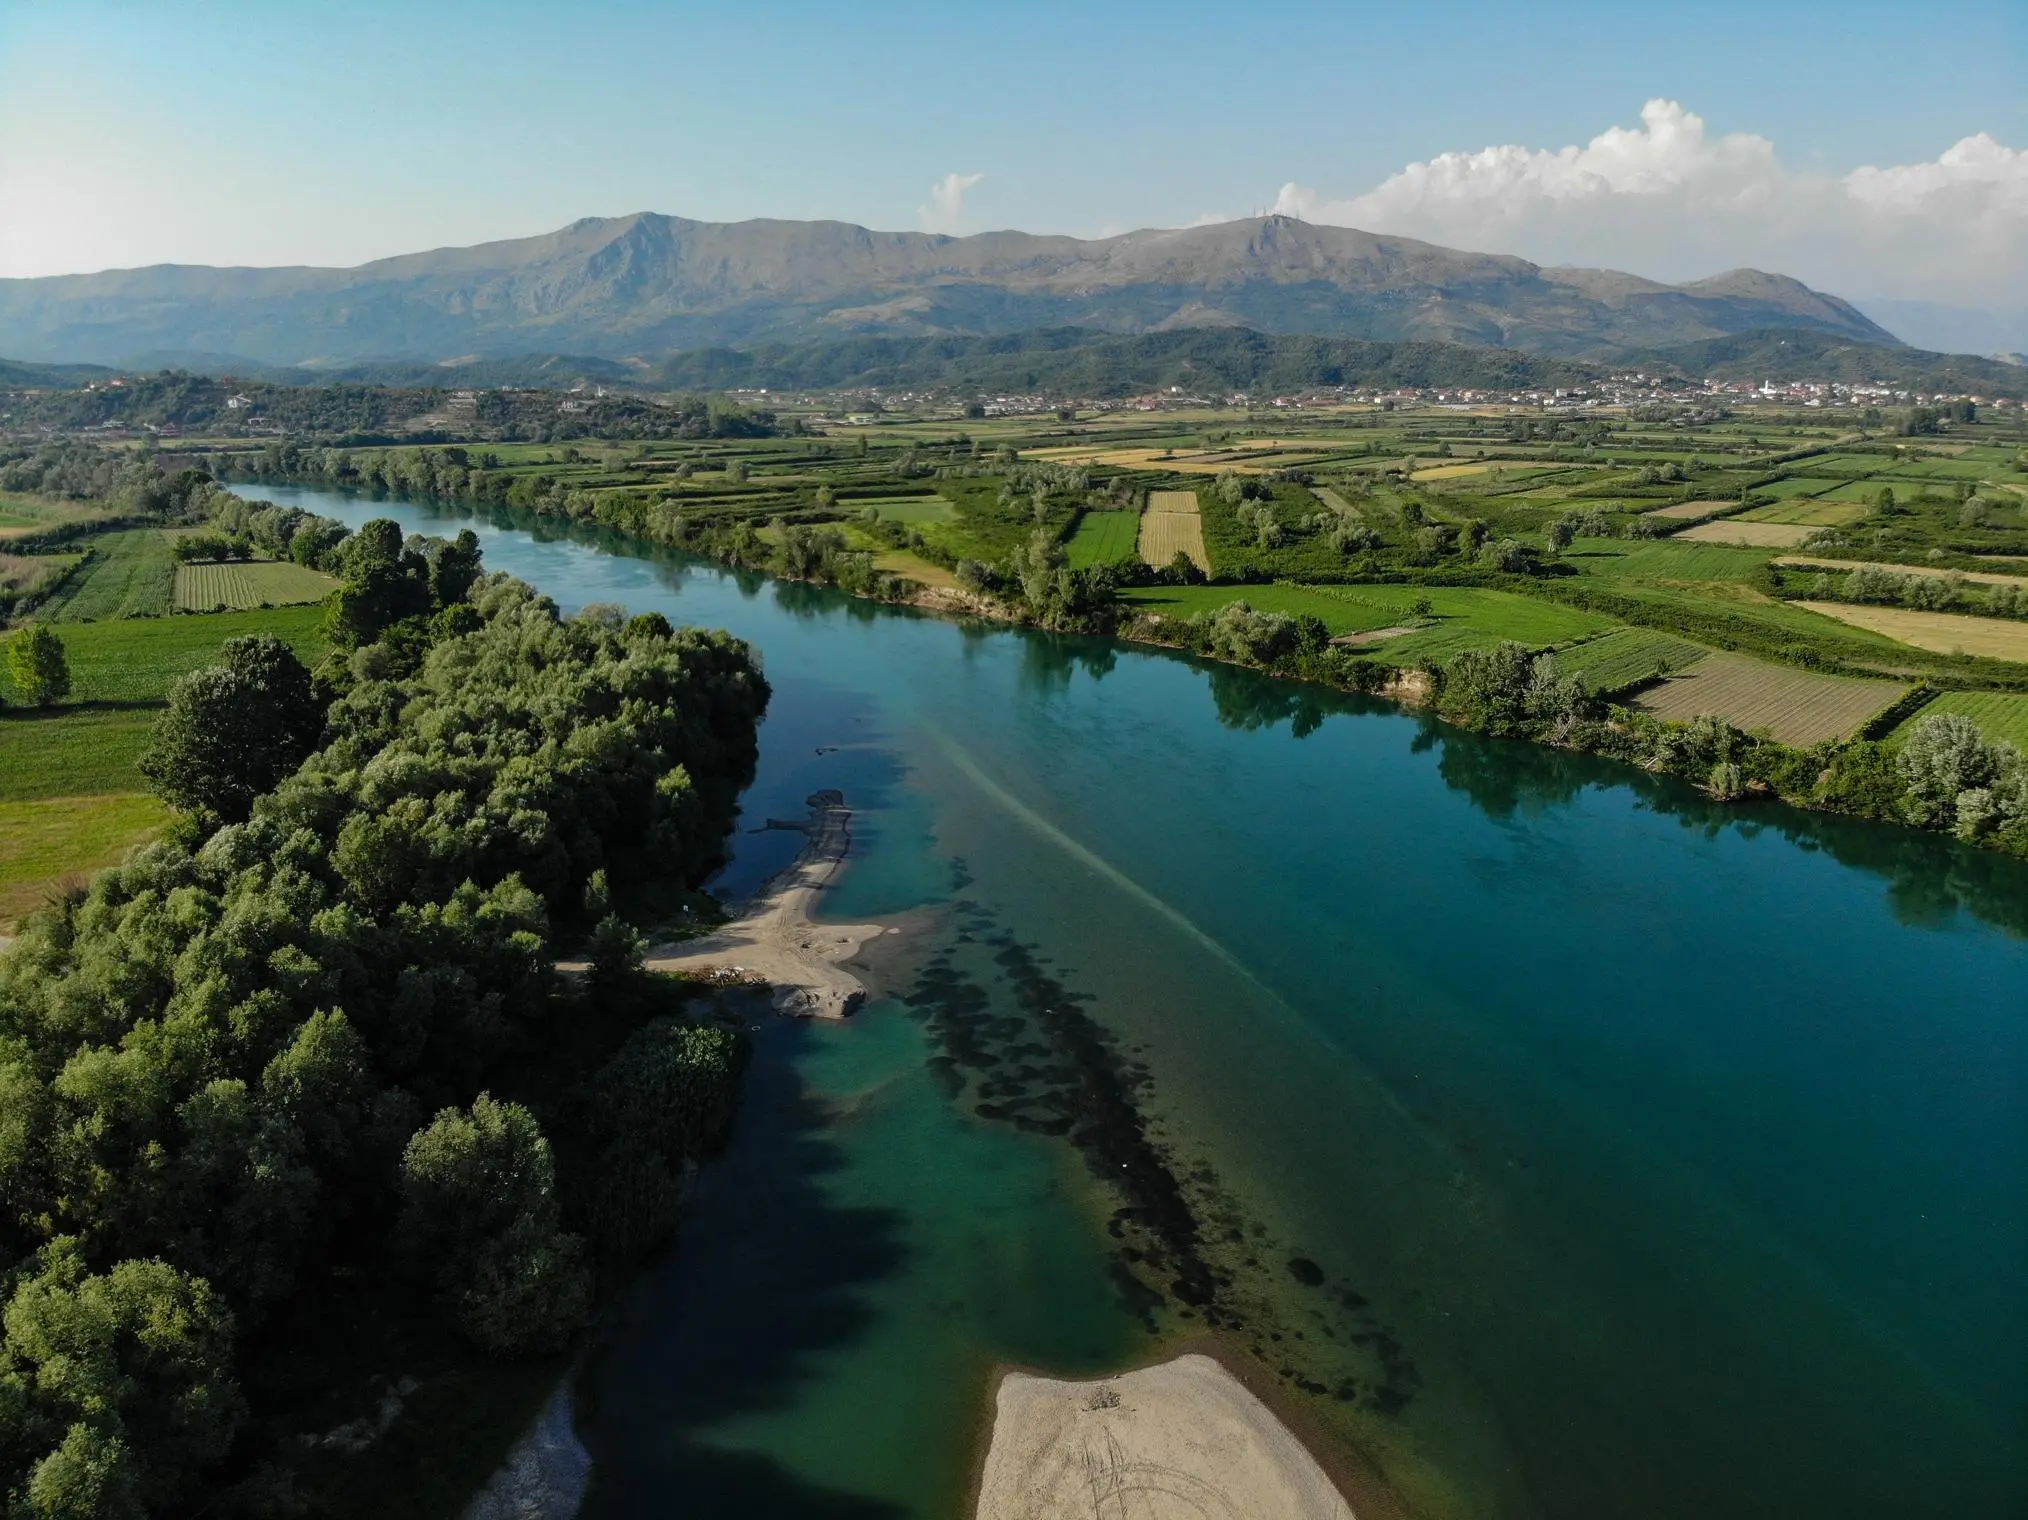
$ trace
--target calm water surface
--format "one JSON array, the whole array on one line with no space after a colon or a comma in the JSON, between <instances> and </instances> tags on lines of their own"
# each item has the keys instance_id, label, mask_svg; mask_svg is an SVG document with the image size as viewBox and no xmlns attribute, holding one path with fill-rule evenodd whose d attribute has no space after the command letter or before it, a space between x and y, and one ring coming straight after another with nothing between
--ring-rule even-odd
<instances>
[{"instance_id":1,"label":"calm water surface","mask_svg":"<svg viewBox=\"0 0 2028 1520\"><path fill-rule=\"evenodd\" d=\"M978 1112L994 1073L953 1067L947 1008L1022 1031L1039 995L1088 1014L1147 1075L1138 1099L1184 1188L1243 1324L1228 1338L1312 1393L1289 1395L1429 1514L1509 1517L1999 1516L2028 1514L2028 869L1917 834L1770 809L1736 812L1624 769L1457 733L1383 708L1108 643L962 628L518 518L277 488L257 491L350 520L480 530L488 559L572 607L603 601L727 628L758 645L777 692L747 817L790 816L814 788L840 786L861 814L855 864L827 908L836 917L907 913L935 973L841 1027L769 1026L732 1152L707 1172L680 1247L642 1281L587 1389L597 1515L935 1517L959 1514L995 1362L1095 1373L1146 1358L1198 1327L1174 1296L1154 1310L1123 1291L1109 1218L1121 1201L1070 1143ZM739 891L779 864L794 835L743 835L725 885Z\"/></svg>"}]
</instances>

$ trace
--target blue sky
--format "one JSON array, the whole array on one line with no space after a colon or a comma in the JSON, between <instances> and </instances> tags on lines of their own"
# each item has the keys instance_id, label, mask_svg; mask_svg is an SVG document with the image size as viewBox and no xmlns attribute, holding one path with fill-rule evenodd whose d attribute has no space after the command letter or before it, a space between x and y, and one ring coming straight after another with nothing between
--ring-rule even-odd
<instances>
[{"instance_id":1,"label":"blue sky","mask_svg":"<svg viewBox=\"0 0 2028 1520\"><path fill-rule=\"evenodd\" d=\"M1748 133L1769 141L1782 175L1831 184L1861 166L1921 166L1980 132L2008 153L2028 146L2028 7L2019 0L1965 0L1940 24L1901 4L1296 6L1263 13L1227 4L670 5L611 0L291 4L291 0L0 0L0 276L164 262L349 263L384 254L546 230L578 216L654 209L707 219L837 217L881 227L1019 228L1087 235L1283 205L1324 220L1395 215L1402 231L1449 232L1547 259L1599 245L1590 262L1719 263L1641 270L1673 278L1722 268L1730 247L1644 247L1591 222L1486 207L1504 182L1475 182L1476 221L1401 185L1385 204L1364 198L1412 163L1504 144L1521 153L1586 144L1614 125L1639 129L1644 103L1666 99L1703 119L1709 139ZM2011 217L2016 161L1988 156L1983 174ZM946 214L937 212L930 186L950 174L982 176ZM1838 276L1920 291L1889 261ZM1516 193L1554 211L1565 194L1525 182Z\"/></svg>"}]
</instances>

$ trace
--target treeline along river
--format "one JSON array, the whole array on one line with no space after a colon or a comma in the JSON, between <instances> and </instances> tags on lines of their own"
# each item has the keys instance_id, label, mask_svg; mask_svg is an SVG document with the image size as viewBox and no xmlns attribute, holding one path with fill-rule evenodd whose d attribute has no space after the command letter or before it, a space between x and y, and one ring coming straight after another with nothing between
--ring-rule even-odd
<instances>
[{"instance_id":1,"label":"treeline along river","mask_svg":"<svg viewBox=\"0 0 2028 1520\"><path fill-rule=\"evenodd\" d=\"M490 567L520 574L568 608L604 601L728 629L759 646L776 693L746 821L799 816L806 795L836 786L857 811L854 860L826 912L906 925L881 951L882 996L847 1025L764 1027L737 1139L705 1175L677 1249L639 1284L585 1380L583 1430L597 1460L593 1515L826 1515L891 1520L959 1514L997 1363L1088 1375L1152 1358L1194 1334L1258 1357L1302 1416L1429 1515L1581 1517L2021 1515L2028 1501L2028 866L1923 834L1776 809L1732 809L1623 768L1450 730L1394 709L1122 645L960 625L510 515L274 487L267 494L355 524L379 514L421 531L476 526ZM723 886L741 892L785 860L795 834L743 833Z\"/></svg>"}]
</instances>

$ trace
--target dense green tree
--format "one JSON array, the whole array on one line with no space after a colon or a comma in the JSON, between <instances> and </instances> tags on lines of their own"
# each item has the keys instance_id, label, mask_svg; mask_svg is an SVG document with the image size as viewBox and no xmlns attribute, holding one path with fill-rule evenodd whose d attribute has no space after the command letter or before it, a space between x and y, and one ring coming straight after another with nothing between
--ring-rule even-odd
<instances>
[{"instance_id":1,"label":"dense green tree","mask_svg":"<svg viewBox=\"0 0 2028 1520\"><path fill-rule=\"evenodd\" d=\"M0 1446L16 1463L27 1457L32 1514L134 1514L160 1511L186 1495L205 1469L225 1455L245 1408L231 1374L233 1319L208 1285L159 1260L125 1260L100 1275L89 1272L80 1243L60 1238L49 1245L7 1303L0 1349Z\"/></svg>"},{"instance_id":2,"label":"dense green tree","mask_svg":"<svg viewBox=\"0 0 2028 1520\"><path fill-rule=\"evenodd\" d=\"M249 815L254 799L292 772L314 746L323 725L323 709L313 693L308 670L287 644L271 635L247 635L225 641L219 664L185 675L170 689L168 707L139 766L159 795L181 809L227 821L241 821Z\"/></svg>"},{"instance_id":3,"label":"dense green tree","mask_svg":"<svg viewBox=\"0 0 2028 1520\"><path fill-rule=\"evenodd\" d=\"M518 1104L498 1102L482 1092L467 1111L447 1108L410 1141L403 1155L401 1237L435 1282L437 1293L475 1344L492 1353L506 1354L551 1348L579 1326L589 1305L590 1284L582 1239L562 1231L551 1150L532 1114Z\"/></svg>"},{"instance_id":4,"label":"dense green tree","mask_svg":"<svg viewBox=\"0 0 2028 1520\"><path fill-rule=\"evenodd\" d=\"M17 691L31 704L44 707L53 705L69 695L71 683L65 648L59 636L47 626L36 624L17 631L8 642L9 672Z\"/></svg>"},{"instance_id":5,"label":"dense green tree","mask_svg":"<svg viewBox=\"0 0 2028 1520\"><path fill-rule=\"evenodd\" d=\"M602 614L569 621L523 584L492 576L466 601L388 630L422 639L412 664L361 677L327 714L323 746L209 835L179 829L25 925L0 966L0 1270L11 1273L0 1374L0 1491L58 1514L164 1513L216 1462L238 1418L230 1388L232 1324L251 1336L308 1314L340 1282L385 1281L408 1293L402 1263L415 1263L476 1345L503 1352L551 1344L583 1316L591 1268L579 1220L609 1221L601 1250L631 1250L652 1236L685 1158L651 1135L616 1160L641 1184L633 1205L600 1192L594 1157L616 1142L582 1107L572 1109L575 1202L558 1196L549 1144L523 1106L475 1099L575 1059L594 1070L612 1044L582 1027L581 994L555 977L551 920L580 922L595 873L694 885L720 856L769 692L744 646L724 636ZM713 1129L731 1101L730 1062L691 1063L697 1113L661 1115L685 1137ZM406 1203L466 1234L406 1255L391 1226ZM654 981L624 966L618 972L644 1015L659 996ZM138 1326L190 1326L180 1362ZM222 672L250 664L240 645Z\"/></svg>"}]
</instances>

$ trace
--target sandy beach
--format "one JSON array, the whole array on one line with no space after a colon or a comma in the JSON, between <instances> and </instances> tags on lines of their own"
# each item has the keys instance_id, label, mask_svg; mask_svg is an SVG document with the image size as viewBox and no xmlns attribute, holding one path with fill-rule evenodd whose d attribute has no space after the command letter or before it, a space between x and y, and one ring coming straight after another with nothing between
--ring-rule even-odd
<instances>
[{"instance_id":1,"label":"sandy beach","mask_svg":"<svg viewBox=\"0 0 2028 1520\"><path fill-rule=\"evenodd\" d=\"M1191 1352L1154 1367L1094 1381L1071 1382L1010 1371L999 1385L991 1442L981 1473L977 1520L1054 1520L1071 1515L1107 1520L1352 1520L1353 1512L1318 1462L1261 1401L1213 1358Z\"/></svg>"},{"instance_id":2,"label":"sandy beach","mask_svg":"<svg viewBox=\"0 0 2028 1520\"><path fill-rule=\"evenodd\" d=\"M760 979L774 986L773 1003L778 1012L801 1017L844 1018L857 1008L867 993L863 982L840 965L855 956L868 941L889 931L882 925L817 924L810 915L844 863L850 847L850 812L838 792L821 792L810 798L805 847L788 867L768 880L740 909L733 920L707 937L651 947L645 960L649 970L689 974L733 973Z\"/></svg>"}]
</instances>

